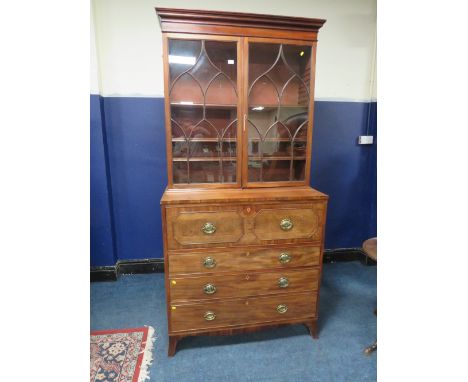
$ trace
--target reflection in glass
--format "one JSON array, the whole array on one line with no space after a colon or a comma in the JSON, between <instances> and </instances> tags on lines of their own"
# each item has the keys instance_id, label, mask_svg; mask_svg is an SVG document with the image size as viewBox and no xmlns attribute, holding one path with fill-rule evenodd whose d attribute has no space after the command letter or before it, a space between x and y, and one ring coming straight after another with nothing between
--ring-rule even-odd
<instances>
[{"instance_id":1,"label":"reflection in glass","mask_svg":"<svg viewBox=\"0 0 468 382\"><path fill-rule=\"evenodd\" d=\"M291 160L263 160L263 181L281 181L288 180L290 172L290 166Z\"/></svg>"}]
</instances>

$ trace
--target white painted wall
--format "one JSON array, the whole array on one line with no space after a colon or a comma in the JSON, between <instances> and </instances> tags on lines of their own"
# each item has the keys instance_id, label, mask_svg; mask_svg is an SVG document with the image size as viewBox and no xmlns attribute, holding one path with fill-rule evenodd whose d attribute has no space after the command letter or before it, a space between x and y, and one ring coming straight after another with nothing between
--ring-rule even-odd
<instances>
[{"instance_id":1,"label":"white painted wall","mask_svg":"<svg viewBox=\"0 0 468 382\"><path fill-rule=\"evenodd\" d=\"M317 57L316 98L322 100L368 101L376 98L376 84L372 80L375 58L376 18L376 0L236 0L232 1L212 0L189 1L185 0L92 0L93 16L97 50L93 54L98 56L91 60L98 67L92 70L99 74L99 78L90 91L95 92L99 89L102 96L163 96L162 43L160 27L154 7L190 8L297 16L328 19L319 33L319 42Z\"/></svg>"},{"instance_id":2,"label":"white painted wall","mask_svg":"<svg viewBox=\"0 0 468 382\"><path fill-rule=\"evenodd\" d=\"M90 94L100 94L99 77L100 77L99 72L99 68L97 50L96 44L95 25L93 7L90 7L90 13L91 11L90 18Z\"/></svg>"}]
</instances>

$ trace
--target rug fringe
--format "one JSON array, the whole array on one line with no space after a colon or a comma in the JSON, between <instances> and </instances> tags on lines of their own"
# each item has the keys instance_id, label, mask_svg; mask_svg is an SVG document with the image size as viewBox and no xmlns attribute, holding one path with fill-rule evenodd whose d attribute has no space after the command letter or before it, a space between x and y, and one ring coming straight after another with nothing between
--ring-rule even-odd
<instances>
[{"instance_id":1,"label":"rug fringe","mask_svg":"<svg viewBox=\"0 0 468 382\"><path fill-rule=\"evenodd\" d=\"M143 359L140 367L140 371L139 375L138 382L143 382L150 379L149 372L149 367L151 366L153 359L152 351L154 346L155 336L155 332L153 327L148 326L148 333L145 347L143 351Z\"/></svg>"}]
</instances>

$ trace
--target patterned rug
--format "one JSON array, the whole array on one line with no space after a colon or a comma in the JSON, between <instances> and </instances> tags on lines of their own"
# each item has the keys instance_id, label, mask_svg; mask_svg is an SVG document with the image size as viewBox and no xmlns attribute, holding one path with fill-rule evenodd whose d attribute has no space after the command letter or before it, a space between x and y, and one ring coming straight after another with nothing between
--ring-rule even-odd
<instances>
[{"instance_id":1,"label":"patterned rug","mask_svg":"<svg viewBox=\"0 0 468 382\"><path fill-rule=\"evenodd\" d=\"M141 328L114 330L96 331L91 333L91 341L90 355L91 359L90 370L90 382L142 382L149 378L148 366L151 364L154 338L154 329L150 326Z\"/></svg>"}]
</instances>

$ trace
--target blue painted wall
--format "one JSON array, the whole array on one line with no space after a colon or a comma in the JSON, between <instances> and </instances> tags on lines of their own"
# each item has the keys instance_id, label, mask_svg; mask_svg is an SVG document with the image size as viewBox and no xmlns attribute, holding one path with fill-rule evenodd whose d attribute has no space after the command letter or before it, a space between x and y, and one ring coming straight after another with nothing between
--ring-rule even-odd
<instances>
[{"instance_id":1,"label":"blue painted wall","mask_svg":"<svg viewBox=\"0 0 468 382\"><path fill-rule=\"evenodd\" d=\"M325 248L330 249L360 247L363 241L376 235L376 142L372 145L358 145L358 135L373 135L376 140L376 103L340 102L316 102L311 167L311 186L329 195L328 213L326 231ZM366 134L368 118L370 128Z\"/></svg>"},{"instance_id":2,"label":"blue painted wall","mask_svg":"<svg viewBox=\"0 0 468 382\"><path fill-rule=\"evenodd\" d=\"M92 155L91 200L92 229L92 234L91 265L113 265L117 259L133 259L158 258L163 256L160 206L159 201L167 183L164 118L164 98L120 98L92 96L92 103L101 101L101 108L91 106L91 151ZM370 126L369 135L376 135L376 103L342 102L316 102L311 173L311 186L330 195L325 247L329 249L359 247L363 240L376 235L376 144L369 146L357 146L357 136L365 134L370 111ZM106 188L112 207L112 212L103 205ZM108 162L109 176L101 174L105 168L105 158ZM115 249L108 235L114 230ZM105 138L97 133L99 123ZM107 143L107 151L100 147ZM99 117L102 111L104 118Z\"/></svg>"},{"instance_id":3,"label":"blue painted wall","mask_svg":"<svg viewBox=\"0 0 468 382\"><path fill-rule=\"evenodd\" d=\"M110 196L108 184L108 170L106 162L105 141L103 127L103 122L101 116L101 100L99 96L91 95L90 102L90 209L90 238L91 266L100 266L111 265L115 263L116 259L113 246L113 237L111 220L110 200Z\"/></svg>"}]
</instances>

